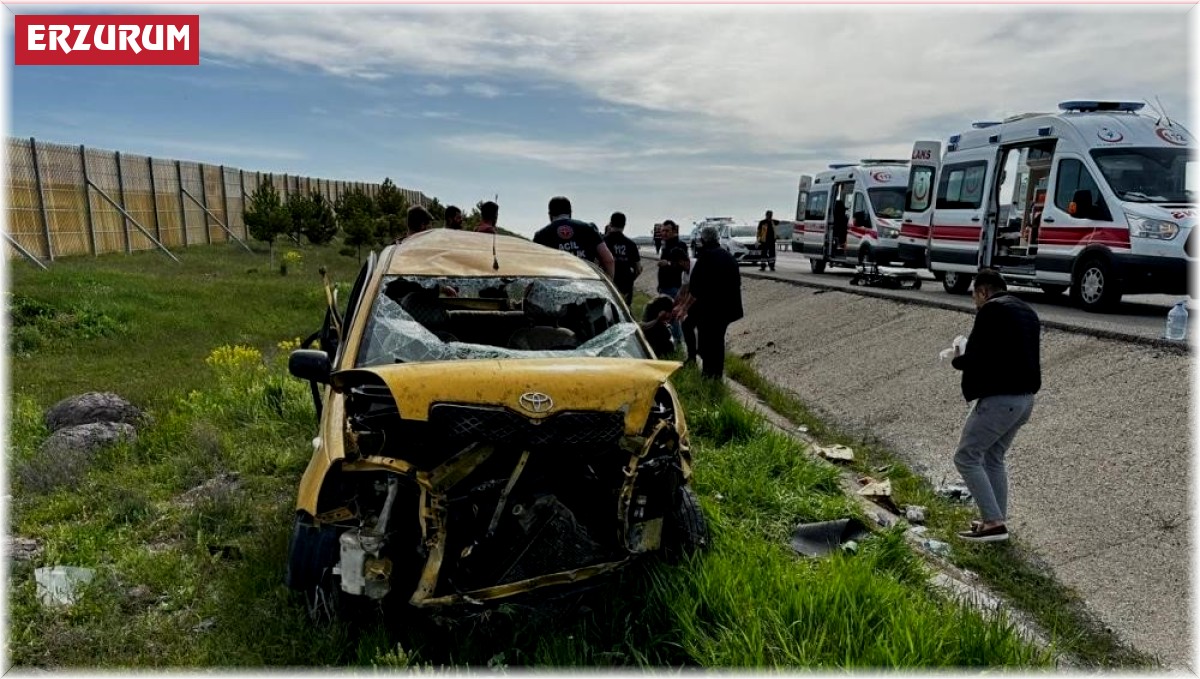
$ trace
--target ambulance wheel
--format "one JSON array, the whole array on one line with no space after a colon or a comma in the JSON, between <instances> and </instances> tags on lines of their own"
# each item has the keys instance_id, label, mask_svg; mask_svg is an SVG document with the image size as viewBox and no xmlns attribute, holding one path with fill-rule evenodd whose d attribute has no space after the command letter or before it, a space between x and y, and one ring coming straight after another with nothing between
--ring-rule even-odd
<instances>
[{"instance_id":1,"label":"ambulance wheel","mask_svg":"<svg viewBox=\"0 0 1200 679\"><path fill-rule=\"evenodd\" d=\"M1120 300L1121 294L1115 275L1107 260L1102 257L1093 256L1082 262L1076 269L1071 288L1071 299L1086 311L1099 312L1110 310Z\"/></svg>"},{"instance_id":2,"label":"ambulance wheel","mask_svg":"<svg viewBox=\"0 0 1200 679\"><path fill-rule=\"evenodd\" d=\"M815 274L820 274L824 273L826 266L826 262L822 259L814 259L810 258L809 260L811 272Z\"/></svg>"},{"instance_id":3,"label":"ambulance wheel","mask_svg":"<svg viewBox=\"0 0 1200 679\"><path fill-rule=\"evenodd\" d=\"M971 283L972 277L958 272L946 272L941 281L946 292L953 294L964 294L968 289Z\"/></svg>"},{"instance_id":4,"label":"ambulance wheel","mask_svg":"<svg viewBox=\"0 0 1200 679\"><path fill-rule=\"evenodd\" d=\"M1059 296L1071 286L1065 285L1045 284L1041 284L1039 286L1044 293L1049 296Z\"/></svg>"}]
</instances>

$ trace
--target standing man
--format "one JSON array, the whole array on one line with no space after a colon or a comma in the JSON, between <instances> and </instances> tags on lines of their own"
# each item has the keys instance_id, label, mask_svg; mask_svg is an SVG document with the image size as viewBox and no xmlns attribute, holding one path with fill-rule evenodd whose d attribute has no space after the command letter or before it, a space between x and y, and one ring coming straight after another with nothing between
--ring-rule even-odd
<instances>
[{"instance_id":1,"label":"standing man","mask_svg":"<svg viewBox=\"0 0 1200 679\"><path fill-rule=\"evenodd\" d=\"M561 196L557 196L549 200L548 209L551 222L536 233L533 242L549 247L565 251L592 262L598 262L611 281L614 277L614 261L611 253L605 244L595 225L572 219L572 207L568 198Z\"/></svg>"},{"instance_id":2,"label":"standing man","mask_svg":"<svg viewBox=\"0 0 1200 679\"><path fill-rule=\"evenodd\" d=\"M486 201L480 207L480 223L476 230L477 232L488 233L496 233L496 226L498 218L498 204L492 201Z\"/></svg>"},{"instance_id":3,"label":"standing man","mask_svg":"<svg viewBox=\"0 0 1200 679\"><path fill-rule=\"evenodd\" d=\"M614 212L611 217L603 240L614 258L615 275L613 279L614 284L625 299L628 305L632 307L634 282L641 272L640 254L636 244L623 233L626 223L626 216L620 212Z\"/></svg>"},{"instance_id":4,"label":"standing man","mask_svg":"<svg viewBox=\"0 0 1200 679\"><path fill-rule=\"evenodd\" d=\"M700 249L690 275L687 294L681 312L686 314L696 328L699 357L704 378L719 379L723 377L726 333L729 325L744 316L740 290L740 269L732 254L720 246L719 232L715 226L705 226L700 233Z\"/></svg>"},{"instance_id":5,"label":"standing man","mask_svg":"<svg viewBox=\"0 0 1200 679\"><path fill-rule=\"evenodd\" d=\"M1023 301L1007 292L1004 278L994 269L982 269L974 279L973 298L978 311L964 353L957 350L952 366L962 371L961 389L965 400L975 402L964 424L954 463L979 507L981 520L973 523L969 530L957 533L963 540L974 542L1007 541L1007 478L1005 455L1017 432L1030 419L1035 395L1041 387L1040 350L1040 321L1035 311Z\"/></svg>"},{"instance_id":6,"label":"standing man","mask_svg":"<svg viewBox=\"0 0 1200 679\"><path fill-rule=\"evenodd\" d=\"M662 242L662 223L656 223L653 228L653 239L656 255L661 252Z\"/></svg>"},{"instance_id":7,"label":"standing man","mask_svg":"<svg viewBox=\"0 0 1200 679\"><path fill-rule=\"evenodd\" d=\"M457 230L462 230L463 226L463 214L461 209L453 205L449 205L445 211L445 224L446 228Z\"/></svg>"},{"instance_id":8,"label":"standing man","mask_svg":"<svg viewBox=\"0 0 1200 679\"><path fill-rule=\"evenodd\" d=\"M692 268L687 248L679 238L678 226L670 219L663 221L661 231L663 241L661 255L658 264L658 278L657 291L679 301L683 278ZM683 334L679 319L674 319L671 324L671 333L677 347L683 341Z\"/></svg>"},{"instance_id":9,"label":"standing man","mask_svg":"<svg viewBox=\"0 0 1200 679\"><path fill-rule=\"evenodd\" d=\"M767 210L764 219L759 222L757 239L760 256L760 271L765 271L769 264L771 271L775 271L777 229L778 221L773 219L773 211Z\"/></svg>"}]
</instances>

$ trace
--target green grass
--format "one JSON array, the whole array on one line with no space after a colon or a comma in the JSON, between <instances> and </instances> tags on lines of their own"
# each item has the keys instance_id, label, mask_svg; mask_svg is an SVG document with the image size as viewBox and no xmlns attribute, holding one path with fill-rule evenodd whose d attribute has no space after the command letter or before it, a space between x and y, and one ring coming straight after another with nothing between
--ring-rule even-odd
<instances>
[{"instance_id":1,"label":"green grass","mask_svg":"<svg viewBox=\"0 0 1200 679\"><path fill-rule=\"evenodd\" d=\"M1036 557L1018 539L999 544L973 545L959 540L954 534L975 517L971 506L953 502L938 496L928 481L908 469L899 456L871 435L852 435L822 421L796 396L760 376L746 360L730 355L725 363L730 377L750 389L769 407L795 424L806 426L810 435L825 444L842 444L854 447L856 459L852 467L860 473L880 476L881 470L892 482L894 499L898 505L919 505L927 507L927 523L932 533L954 545L951 559L957 566L977 573L983 581L1016 607L1030 615L1051 637L1055 647L1092 667L1151 667L1157 665L1152 658L1124 644L1087 610L1078 594L1058 582L1036 563Z\"/></svg>"},{"instance_id":2,"label":"green grass","mask_svg":"<svg viewBox=\"0 0 1200 679\"><path fill-rule=\"evenodd\" d=\"M851 516L857 506L839 492L835 470L811 460L797 442L772 431L731 397L723 384L702 380L693 366L675 377L693 432L694 482L713 531L713 549L683 563L643 562L558 605L505 604L483 615L449 622L397 608L350 624L311 625L300 601L282 582L296 484L308 460L315 423L306 385L286 375L285 354L275 343L313 330L322 310L316 277L247 272L252 257L222 248L184 252L185 266L135 255L59 261L51 273L24 272L15 277L14 292L54 311L88 308L118 323L116 334L84 333L69 319L56 324L62 331L27 349L19 364L57 375L22 375L10 409L11 531L41 540L44 552L32 563L10 568L8 652L17 666L135 668L333 666L392 668L436 666L860 668L1046 667L1050 657L1021 642L1010 626L946 600L927 586L925 568L895 530L864 540L858 553L802 560L785 545L795 524ZM64 394L107 388L140 401L155 419L136 440L104 450L63 484L37 493L21 483L47 433L40 415ZM53 563L95 568L98 577L74 608L45 609L36 601L32 569ZM345 283L357 267L325 251L306 250L306 267L327 256ZM191 490L215 478L234 479L201 495Z\"/></svg>"}]
</instances>

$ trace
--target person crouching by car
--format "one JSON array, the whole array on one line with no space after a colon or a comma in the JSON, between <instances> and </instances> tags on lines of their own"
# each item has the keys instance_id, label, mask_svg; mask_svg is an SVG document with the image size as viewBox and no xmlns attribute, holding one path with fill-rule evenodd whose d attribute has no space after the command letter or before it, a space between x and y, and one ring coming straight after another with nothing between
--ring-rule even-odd
<instances>
[{"instance_id":1,"label":"person crouching by car","mask_svg":"<svg viewBox=\"0 0 1200 679\"><path fill-rule=\"evenodd\" d=\"M686 299L675 315L686 314L694 323L697 334L698 353L704 378L722 379L724 371L725 344L728 325L743 317L740 283L740 270L732 254L720 246L719 232L715 227L707 226L700 231L700 249L691 270Z\"/></svg>"},{"instance_id":2,"label":"person crouching by car","mask_svg":"<svg viewBox=\"0 0 1200 679\"><path fill-rule=\"evenodd\" d=\"M670 318L676 302L668 295L659 295L648 303L645 308L641 328L657 358L663 358L669 356L674 353L675 349L669 326Z\"/></svg>"}]
</instances>

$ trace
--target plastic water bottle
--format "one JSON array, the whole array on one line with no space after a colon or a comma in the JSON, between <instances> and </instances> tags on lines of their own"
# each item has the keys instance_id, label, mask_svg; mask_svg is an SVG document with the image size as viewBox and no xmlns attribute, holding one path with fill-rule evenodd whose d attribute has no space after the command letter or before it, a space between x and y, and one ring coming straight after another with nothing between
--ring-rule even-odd
<instances>
[{"instance_id":1,"label":"plastic water bottle","mask_svg":"<svg viewBox=\"0 0 1200 679\"><path fill-rule=\"evenodd\" d=\"M1167 317L1166 330L1166 338L1170 340L1184 340L1187 332L1188 314L1185 300L1181 300L1172 308Z\"/></svg>"}]
</instances>

